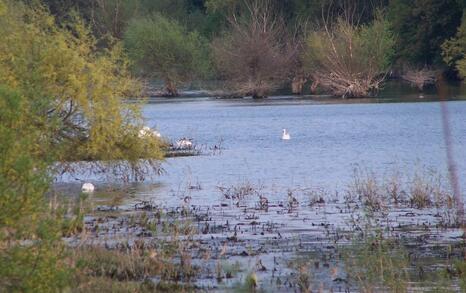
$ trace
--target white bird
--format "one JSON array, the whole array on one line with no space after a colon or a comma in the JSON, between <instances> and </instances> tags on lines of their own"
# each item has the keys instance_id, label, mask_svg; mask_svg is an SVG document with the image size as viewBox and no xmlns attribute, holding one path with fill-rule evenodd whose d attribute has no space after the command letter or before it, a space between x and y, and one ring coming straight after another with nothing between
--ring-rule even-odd
<instances>
[{"instance_id":1,"label":"white bird","mask_svg":"<svg viewBox=\"0 0 466 293\"><path fill-rule=\"evenodd\" d=\"M145 126L143 128L139 130L139 137L141 138L147 135L148 135L151 130L149 127Z\"/></svg>"},{"instance_id":2,"label":"white bird","mask_svg":"<svg viewBox=\"0 0 466 293\"><path fill-rule=\"evenodd\" d=\"M152 136L159 137L160 139L161 135L159 131L153 130L149 127L148 126L144 126L143 128L139 130L139 138L142 138L146 136Z\"/></svg>"},{"instance_id":3,"label":"white bird","mask_svg":"<svg viewBox=\"0 0 466 293\"><path fill-rule=\"evenodd\" d=\"M154 135L159 138L161 137L161 133L156 130L153 130L153 135Z\"/></svg>"},{"instance_id":4,"label":"white bird","mask_svg":"<svg viewBox=\"0 0 466 293\"><path fill-rule=\"evenodd\" d=\"M184 138L183 138L179 140L175 143L176 148L183 149L191 149L193 146L192 139Z\"/></svg>"},{"instance_id":5,"label":"white bird","mask_svg":"<svg viewBox=\"0 0 466 293\"><path fill-rule=\"evenodd\" d=\"M95 188L93 184L91 183L85 183L82 185L82 189L81 189L83 193L90 193L94 192Z\"/></svg>"},{"instance_id":6,"label":"white bird","mask_svg":"<svg viewBox=\"0 0 466 293\"><path fill-rule=\"evenodd\" d=\"M282 139L283 140L290 140L290 135L285 128L284 130L283 128Z\"/></svg>"}]
</instances>

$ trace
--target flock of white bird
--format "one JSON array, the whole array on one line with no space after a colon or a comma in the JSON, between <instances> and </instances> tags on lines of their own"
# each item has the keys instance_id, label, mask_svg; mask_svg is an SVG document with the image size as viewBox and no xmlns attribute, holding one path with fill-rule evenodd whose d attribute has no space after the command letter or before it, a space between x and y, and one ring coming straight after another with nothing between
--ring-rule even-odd
<instances>
[{"instance_id":1,"label":"flock of white bird","mask_svg":"<svg viewBox=\"0 0 466 293\"><path fill-rule=\"evenodd\" d=\"M188 138L183 138L175 142L175 147L179 149L190 149L194 146L193 145L192 139Z\"/></svg>"},{"instance_id":2,"label":"flock of white bird","mask_svg":"<svg viewBox=\"0 0 466 293\"><path fill-rule=\"evenodd\" d=\"M190 149L194 146L193 145L192 139L186 138L182 138L175 142L174 146L179 149ZM161 133L147 126L144 126L139 132L139 137L152 136L154 136L159 138L161 137ZM95 191L95 187L92 183L88 182L87 182L83 184L81 189L83 193L91 193ZM284 140L289 140L292 138L286 128L282 130L282 135L281 139Z\"/></svg>"},{"instance_id":3,"label":"flock of white bird","mask_svg":"<svg viewBox=\"0 0 466 293\"><path fill-rule=\"evenodd\" d=\"M161 137L161 133L156 130L154 130L147 126L144 126L143 128L139 130L139 137L141 138L149 136Z\"/></svg>"}]
</instances>

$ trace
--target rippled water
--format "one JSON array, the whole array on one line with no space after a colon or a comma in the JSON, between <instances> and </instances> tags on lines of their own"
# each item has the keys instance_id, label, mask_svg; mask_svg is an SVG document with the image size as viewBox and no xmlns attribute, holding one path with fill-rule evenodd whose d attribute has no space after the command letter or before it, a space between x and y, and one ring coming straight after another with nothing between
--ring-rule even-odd
<instances>
[{"instance_id":1,"label":"rippled water","mask_svg":"<svg viewBox=\"0 0 466 293\"><path fill-rule=\"evenodd\" d=\"M446 171L446 153L441 121L440 102L373 103L378 100L363 100L343 104L333 101L278 97L260 101L250 100L219 100L199 98L191 99L155 99L143 108L148 125L156 127L163 135L170 138L191 137L199 145L209 147L221 143L224 149L220 154L168 159L164 165L167 173L157 179L157 185L147 186L139 191L139 197L155 199L169 205L177 205L186 193L191 193L193 204L207 204L220 198L217 186L233 185L247 181L257 185L263 185L279 197L288 188L317 186L332 190L343 190L350 180L355 164L360 164L380 174L396 169L410 173L425 166L441 171ZM454 156L459 170L460 184L465 192L466 183L466 101L447 101L452 132ZM284 141L280 140L282 128L288 129L292 140ZM203 189L193 192L188 191L190 185L200 185Z\"/></svg>"}]
</instances>

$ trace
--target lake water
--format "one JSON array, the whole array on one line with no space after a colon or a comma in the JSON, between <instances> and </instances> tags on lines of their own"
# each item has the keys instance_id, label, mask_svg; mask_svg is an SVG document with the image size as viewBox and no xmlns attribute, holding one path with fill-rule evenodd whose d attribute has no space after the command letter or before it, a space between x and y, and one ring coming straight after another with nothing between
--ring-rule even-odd
<instances>
[{"instance_id":1,"label":"lake water","mask_svg":"<svg viewBox=\"0 0 466 293\"><path fill-rule=\"evenodd\" d=\"M345 264L338 256L351 239L359 234L357 228L364 223L366 211L361 203L341 200L353 177L353 170L357 165L372 171L381 179L395 171L410 175L417 171L431 169L443 173L448 170L440 104L434 94L404 94L401 101L396 91L387 90L380 99L346 100L317 97L274 97L262 100L223 100L207 98L153 99L143 109L146 124L159 130L166 139L192 138L204 154L198 156L169 158L162 164L167 173L149 181L123 188L110 182L110 196L119 199L108 204L102 182L97 182L97 191L93 198L97 202L95 212L85 218L88 242L112 245L141 241L158 244L165 237L162 228L184 219L191 223L196 244L190 251L194 265L202 269L194 283L200 287L224 292L242 282L250 269L257 274L260 288L268 292L289 292L291 284L296 280L296 271L289 266L304 263L315 278L313 290L318 291L321 286L335 292L349 292L353 285L349 283ZM458 247L461 254L465 246L457 245L464 231L456 228L447 228L456 212L446 206L418 209L403 204L394 206L382 213L376 213L373 220L389 234L407 242L416 264L411 266L414 282L418 279L417 267L433 268L443 267L452 247ZM466 194L466 100L457 99L447 102L449 124L451 128L453 154L458 170L462 195ZM212 275L221 263L227 265L237 264L242 269L231 279L218 282ZM219 187L243 186L248 184L254 186L254 191L243 198L235 199L220 191ZM159 223L155 233L147 230L147 225L136 226L133 221L139 215L152 223ZM308 191L323 187L325 200L317 203ZM280 140L283 127L292 135L289 141ZM119 209L105 217L107 211L115 205L120 205ZM221 145L221 152L210 150L215 145ZM208 250L210 258L203 257ZM73 187L79 190L80 182Z\"/></svg>"},{"instance_id":2,"label":"lake water","mask_svg":"<svg viewBox=\"0 0 466 293\"><path fill-rule=\"evenodd\" d=\"M217 187L236 185L247 182L256 185L262 185L272 197L283 198L283 193L289 188L320 187L330 190L344 190L350 181L356 164L366 167L380 175L396 170L410 174L425 167L446 172L446 150L442 128L441 113L441 103L435 102L376 103L382 100L362 100L349 103L337 103L333 100L317 100L287 97L279 97L262 100L219 100L203 98L183 99L155 99L144 107L144 116L147 120L147 125L155 127L165 136L174 139L184 137L193 138L196 144L203 146L207 154L199 156L167 159L164 167L167 173L156 180L156 184L144 184L137 188L137 198L154 199L158 202L169 205L179 205L180 201L187 193L191 195L193 204L208 204L216 201L221 197ZM453 140L454 157L458 168L463 194L466 194L466 101L448 101L447 105ZM208 148L221 143L223 149L220 154L212 155ZM291 140L281 141L282 128L289 129ZM410 100L424 101L436 97L428 96L421 100L414 94ZM188 186L200 185L203 189L191 191Z\"/></svg>"}]
</instances>

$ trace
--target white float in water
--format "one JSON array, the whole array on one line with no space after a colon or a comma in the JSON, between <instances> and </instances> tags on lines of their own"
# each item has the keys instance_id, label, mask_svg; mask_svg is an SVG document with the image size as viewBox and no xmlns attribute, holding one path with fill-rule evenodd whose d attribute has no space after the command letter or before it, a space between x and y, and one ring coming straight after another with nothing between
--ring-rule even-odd
<instances>
[{"instance_id":1,"label":"white float in water","mask_svg":"<svg viewBox=\"0 0 466 293\"><path fill-rule=\"evenodd\" d=\"M82 192L86 193L90 193L94 192L95 188L93 184L91 183L84 183L82 186Z\"/></svg>"},{"instance_id":2,"label":"white float in water","mask_svg":"<svg viewBox=\"0 0 466 293\"><path fill-rule=\"evenodd\" d=\"M283 140L290 140L290 135L285 128L284 130L283 128L282 139Z\"/></svg>"}]
</instances>

